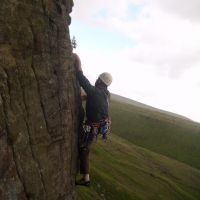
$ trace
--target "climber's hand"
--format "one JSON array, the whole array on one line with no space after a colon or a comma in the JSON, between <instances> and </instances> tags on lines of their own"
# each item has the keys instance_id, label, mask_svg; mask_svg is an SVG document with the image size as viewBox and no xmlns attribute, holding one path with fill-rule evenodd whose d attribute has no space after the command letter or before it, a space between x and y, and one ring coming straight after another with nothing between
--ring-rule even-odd
<instances>
[{"instance_id":1,"label":"climber's hand","mask_svg":"<svg viewBox=\"0 0 200 200\"><path fill-rule=\"evenodd\" d=\"M73 52L74 62L74 67L75 67L77 71L82 71L81 62L81 61L78 55L74 53Z\"/></svg>"}]
</instances>

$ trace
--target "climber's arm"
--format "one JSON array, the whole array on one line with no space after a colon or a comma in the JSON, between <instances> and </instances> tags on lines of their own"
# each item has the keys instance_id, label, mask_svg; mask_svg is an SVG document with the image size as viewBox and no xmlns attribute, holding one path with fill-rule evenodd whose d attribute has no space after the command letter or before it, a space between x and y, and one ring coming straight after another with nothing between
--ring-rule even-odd
<instances>
[{"instance_id":1,"label":"climber's arm","mask_svg":"<svg viewBox=\"0 0 200 200\"><path fill-rule=\"evenodd\" d=\"M77 54L73 54L74 56L75 62L74 60L74 65L76 69L77 73L76 71L78 81L79 81L80 86L82 86L82 87L86 93L87 94L88 94L92 93L95 89L95 87L91 85L91 84L88 79L84 76L81 65L81 62L79 56Z\"/></svg>"},{"instance_id":2,"label":"climber's arm","mask_svg":"<svg viewBox=\"0 0 200 200\"><path fill-rule=\"evenodd\" d=\"M82 86L82 87L86 93L87 94L91 94L95 89L95 87L91 85L89 81L84 75L82 71L77 71L77 76L80 86Z\"/></svg>"}]
</instances>

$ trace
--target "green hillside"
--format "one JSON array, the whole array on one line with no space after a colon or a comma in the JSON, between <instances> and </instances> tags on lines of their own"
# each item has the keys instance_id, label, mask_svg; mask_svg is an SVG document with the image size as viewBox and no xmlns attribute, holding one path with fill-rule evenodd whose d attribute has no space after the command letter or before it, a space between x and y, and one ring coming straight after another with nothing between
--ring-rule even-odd
<instances>
[{"instance_id":1,"label":"green hillside","mask_svg":"<svg viewBox=\"0 0 200 200\"><path fill-rule=\"evenodd\" d=\"M112 118L112 133L109 141L105 143L100 140L93 147L91 157L91 170L92 184L90 188L81 187L77 187L77 191L81 200L99 199L108 200L185 200L200 200L200 138L200 124L192 121L182 116L152 108L138 102L131 102L129 99L117 98L111 101L110 108L110 114Z\"/></svg>"},{"instance_id":2,"label":"green hillside","mask_svg":"<svg viewBox=\"0 0 200 200\"><path fill-rule=\"evenodd\" d=\"M91 172L92 182L90 188L77 186L77 191L80 199L85 200L101 200L99 199L108 200L200 200L200 171L187 165L161 155L152 152L143 148L137 146L114 135L112 135L110 139L105 143L99 139L97 144L93 144L91 159Z\"/></svg>"},{"instance_id":3,"label":"green hillside","mask_svg":"<svg viewBox=\"0 0 200 200\"><path fill-rule=\"evenodd\" d=\"M124 104L128 104L133 106L147 109L150 111L151 111L164 114L170 116L170 117L174 117L182 119L186 119L188 120L190 119L186 117L178 114L163 110L153 107L149 105L147 105L143 103L141 103L137 101L124 97L114 94L111 94L111 100L114 101L119 102Z\"/></svg>"},{"instance_id":4,"label":"green hillside","mask_svg":"<svg viewBox=\"0 0 200 200\"><path fill-rule=\"evenodd\" d=\"M200 124L180 117L173 114L161 112L157 109L153 110L152 108L148 109L146 106L142 107L142 104L138 106L127 103L123 103L116 101L112 101L110 107L110 112L112 119L112 132L117 135L137 145L158 153L188 164L199 169L200 169Z\"/></svg>"}]
</instances>

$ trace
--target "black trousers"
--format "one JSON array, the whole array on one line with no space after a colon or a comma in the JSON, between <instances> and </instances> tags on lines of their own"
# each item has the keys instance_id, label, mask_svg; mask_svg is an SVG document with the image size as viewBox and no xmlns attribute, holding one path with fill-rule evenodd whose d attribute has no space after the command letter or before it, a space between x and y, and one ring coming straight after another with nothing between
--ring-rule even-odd
<instances>
[{"instance_id":1,"label":"black trousers","mask_svg":"<svg viewBox=\"0 0 200 200\"><path fill-rule=\"evenodd\" d=\"M89 161L90 157L90 152L91 146L93 142L94 136L92 128L91 131L86 133L83 129L80 131L79 138L79 154L80 170L80 174L89 174L90 169L90 165Z\"/></svg>"}]
</instances>

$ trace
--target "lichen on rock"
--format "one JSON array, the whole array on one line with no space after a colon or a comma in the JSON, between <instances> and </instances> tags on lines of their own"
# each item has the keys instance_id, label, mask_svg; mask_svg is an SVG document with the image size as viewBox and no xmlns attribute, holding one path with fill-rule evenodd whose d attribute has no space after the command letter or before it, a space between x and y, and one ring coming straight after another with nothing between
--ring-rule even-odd
<instances>
[{"instance_id":1,"label":"lichen on rock","mask_svg":"<svg viewBox=\"0 0 200 200\"><path fill-rule=\"evenodd\" d=\"M0 8L0 199L7 200L25 200L29 199L34 200L66 200L75 198L74 187L74 181L76 170L76 156L77 152L76 147L78 113L77 106L79 97L75 75L73 68L72 54L72 50L68 26L71 20L69 14L74 3L70 0L33 0L29 1L13 0L2 0Z\"/></svg>"}]
</instances>

